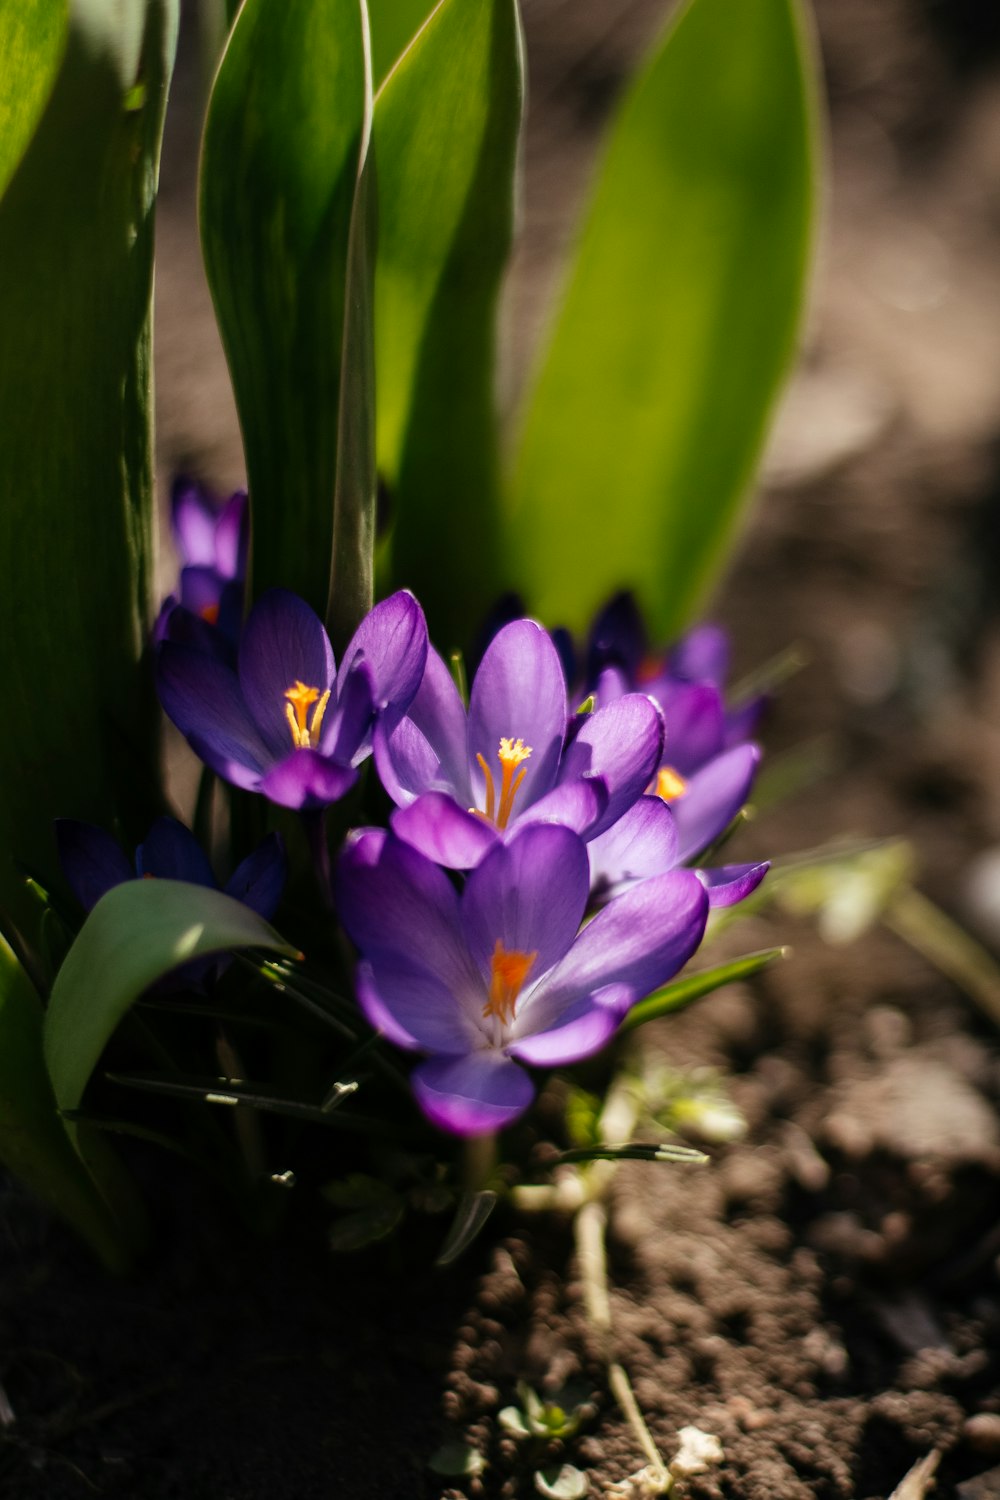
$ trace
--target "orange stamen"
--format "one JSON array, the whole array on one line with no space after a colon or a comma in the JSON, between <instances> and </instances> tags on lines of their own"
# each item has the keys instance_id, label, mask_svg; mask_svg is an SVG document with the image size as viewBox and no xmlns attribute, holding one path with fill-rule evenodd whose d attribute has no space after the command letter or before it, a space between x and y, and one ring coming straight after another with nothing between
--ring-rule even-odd
<instances>
[{"instance_id":1,"label":"orange stamen","mask_svg":"<svg viewBox=\"0 0 1000 1500\"><path fill-rule=\"evenodd\" d=\"M491 978L488 1002L483 1010L483 1017L497 1016L502 1025L509 1025L514 1020L516 1004L529 972L537 956L537 951L529 953L516 950L506 950L501 940L497 938L491 960Z\"/></svg>"},{"instance_id":2,"label":"orange stamen","mask_svg":"<svg viewBox=\"0 0 1000 1500\"><path fill-rule=\"evenodd\" d=\"M490 768L483 754L477 754L477 760L485 777L485 809L469 809L494 824L499 829L506 829L512 812L515 796L526 774L523 764L532 754L532 747L524 745L523 740L505 737L500 740L498 755L501 766L501 778L499 798L497 803L496 785Z\"/></svg>"},{"instance_id":3,"label":"orange stamen","mask_svg":"<svg viewBox=\"0 0 1000 1500\"><path fill-rule=\"evenodd\" d=\"M665 766L658 771L656 781L652 789L656 795L668 803L681 797L686 793L688 786L687 782L673 767Z\"/></svg>"},{"instance_id":4,"label":"orange stamen","mask_svg":"<svg viewBox=\"0 0 1000 1500\"><path fill-rule=\"evenodd\" d=\"M220 608L218 603L204 605L200 612L200 617L209 624L213 626L217 625L219 617Z\"/></svg>"},{"instance_id":5,"label":"orange stamen","mask_svg":"<svg viewBox=\"0 0 1000 1500\"><path fill-rule=\"evenodd\" d=\"M295 748L314 748L318 742L319 733L330 694L329 688L322 695L318 688L309 686L298 680L284 694L286 700L285 713ZM307 721L307 713L312 704L316 704L311 721Z\"/></svg>"}]
</instances>

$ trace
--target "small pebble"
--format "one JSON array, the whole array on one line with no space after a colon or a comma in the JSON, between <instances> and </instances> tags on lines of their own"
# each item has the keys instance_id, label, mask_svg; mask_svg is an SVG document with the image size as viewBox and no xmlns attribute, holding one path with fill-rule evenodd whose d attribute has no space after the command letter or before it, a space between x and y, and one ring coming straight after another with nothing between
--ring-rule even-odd
<instances>
[{"instance_id":1,"label":"small pebble","mask_svg":"<svg viewBox=\"0 0 1000 1500\"><path fill-rule=\"evenodd\" d=\"M964 1441L976 1452L989 1457L1000 1456L1000 1413L980 1412L969 1417L964 1424L962 1434Z\"/></svg>"}]
</instances>

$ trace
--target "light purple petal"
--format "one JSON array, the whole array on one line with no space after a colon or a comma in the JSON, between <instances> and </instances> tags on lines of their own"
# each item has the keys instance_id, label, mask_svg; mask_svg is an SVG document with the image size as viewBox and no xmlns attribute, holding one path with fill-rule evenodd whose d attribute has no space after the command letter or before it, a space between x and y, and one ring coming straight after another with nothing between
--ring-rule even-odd
<instances>
[{"instance_id":1,"label":"light purple petal","mask_svg":"<svg viewBox=\"0 0 1000 1500\"><path fill-rule=\"evenodd\" d=\"M145 839L136 852L136 870L140 877L149 876L162 879L171 879L217 889L217 882L207 857L194 835L176 819L162 816L152 824Z\"/></svg>"},{"instance_id":2,"label":"light purple petal","mask_svg":"<svg viewBox=\"0 0 1000 1500\"><path fill-rule=\"evenodd\" d=\"M361 655L372 674L376 709L394 723L409 706L417 692L423 676L428 647L426 622L421 607L411 593L402 589L376 605L361 622L344 654L338 685L342 689L345 676Z\"/></svg>"},{"instance_id":3,"label":"light purple petal","mask_svg":"<svg viewBox=\"0 0 1000 1500\"><path fill-rule=\"evenodd\" d=\"M583 997L570 1007L552 1029L525 1037L510 1046L509 1050L512 1055L532 1065L552 1067L567 1065L600 1051L615 1033L634 1002L632 991L627 986L611 985Z\"/></svg>"},{"instance_id":4,"label":"light purple petal","mask_svg":"<svg viewBox=\"0 0 1000 1500\"><path fill-rule=\"evenodd\" d=\"M731 907L753 892L761 882L770 867L770 862L765 861L757 864L730 865L709 869L699 869L694 872L705 887L708 894L710 906L714 908Z\"/></svg>"},{"instance_id":5,"label":"light purple petal","mask_svg":"<svg viewBox=\"0 0 1000 1500\"><path fill-rule=\"evenodd\" d=\"M691 871L678 870L640 882L610 903L584 928L563 961L549 974L517 1015L513 1030L517 1040L554 1028L580 999L610 985L627 987L634 1002L670 979L698 947L704 932L709 907L706 891Z\"/></svg>"},{"instance_id":6,"label":"light purple petal","mask_svg":"<svg viewBox=\"0 0 1000 1500\"><path fill-rule=\"evenodd\" d=\"M194 647L166 641L159 650L156 667L157 691L164 710L205 761L225 777L239 785L253 785L272 757L248 714L235 673L221 660ZM241 767L243 779L237 781L233 767Z\"/></svg>"},{"instance_id":7,"label":"light purple petal","mask_svg":"<svg viewBox=\"0 0 1000 1500\"><path fill-rule=\"evenodd\" d=\"M607 808L589 835L595 837L613 824L645 791L659 764L663 739L663 728L659 709L645 694L629 694L590 715L566 753L558 776L561 784L589 775L599 775L606 781L609 797Z\"/></svg>"},{"instance_id":8,"label":"light purple petal","mask_svg":"<svg viewBox=\"0 0 1000 1500\"><path fill-rule=\"evenodd\" d=\"M287 876L287 859L284 842L280 834L275 832L267 836L258 847L238 865L224 888L226 893L269 921L274 914L282 896Z\"/></svg>"},{"instance_id":9,"label":"light purple petal","mask_svg":"<svg viewBox=\"0 0 1000 1500\"><path fill-rule=\"evenodd\" d=\"M428 652L424 674L418 692L406 716L420 730L440 762L439 777L455 791L460 801L469 804L472 800L468 766L467 723L466 712L449 669L438 653L432 647Z\"/></svg>"},{"instance_id":10,"label":"light purple petal","mask_svg":"<svg viewBox=\"0 0 1000 1500\"><path fill-rule=\"evenodd\" d=\"M461 1057L432 1057L418 1065L410 1077L417 1103L431 1121L443 1129L462 1136L472 1136L497 1130L511 1123L526 1111L534 1096L534 1088L529 1078L517 1064L493 1051L482 1051Z\"/></svg>"},{"instance_id":11,"label":"light purple petal","mask_svg":"<svg viewBox=\"0 0 1000 1500\"><path fill-rule=\"evenodd\" d=\"M609 801L607 785L601 776L589 776L584 779L557 786L512 821L511 827L518 829L540 823L557 823L569 828L586 838L591 828L598 825L604 814Z\"/></svg>"},{"instance_id":12,"label":"light purple petal","mask_svg":"<svg viewBox=\"0 0 1000 1500\"><path fill-rule=\"evenodd\" d=\"M370 1022L388 1033L390 1025L396 1041L401 1033L412 1040L404 1044L424 1051L456 1055L474 1050L484 1045L484 1029L476 1023L488 997L481 985L458 996L423 963L395 955L381 955L372 959L358 976L358 999Z\"/></svg>"},{"instance_id":13,"label":"light purple petal","mask_svg":"<svg viewBox=\"0 0 1000 1500\"><path fill-rule=\"evenodd\" d=\"M217 621L224 581L213 567L199 565L183 567L180 576L180 602L185 608L211 625Z\"/></svg>"},{"instance_id":14,"label":"light purple petal","mask_svg":"<svg viewBox=\"0 0 1000 1500\"><path fill-rule=\"evenodd\" d=\"M134 867L112 835L98 826L72 819L57 819L55 825L56 842L60 864L67 883L82 907L88 912L108 890L121 883L135 878Z\"/></svg>"},{"instance_id":15,"label":"light purple petal","mask_svg":"<svg viewBox=\"0 0 1000 1500\"><path fill-rule=\"evenodd\" d=\"M677 864L678 837L675 820L667 804L658 797L642 796L611 828L587 845L593 889L603 897L617 893L633 883L673 869Z\"/></svg>"},{"instance_id":16,"label":"light purple petal","mask_svg":"<svg viewBox=\"0 0 1000 1500\"><path fill-rule=\"evenodd\" d=\"M448 793L429 791L404 808L397 809L391 816L392 829L399 837L437 863L452 869L472 869L492 849L498 845L501 836L492 824L460 807Z\"/></svg>"},{"instance_id":17,"label":"light purple petal","mask_svg":"<svg viewBox=\"0 0 1000 1500\"><path fill-rule=\"evenodd\" d=\"M248 500L246 492L236 491L224 507L216 524L214 542L216 570L225 579L241 581L245 578L249 530Z\"/></svg>"},{"instance_id":18,"label":"light purple petal","mask_svg":"<svg viewBox=\"0 0 1000 1500\"><path fill-rule=\"evenodd\" d=\"M757 745L748 744L735 747L719 755L688 781L686 793L670 804L677 822L679 838L678 859L688 861L705 849L726 829L746 801L761 756Z\"/></svg>"},{"instance_id":19,"label":"light purple petal","mask_svg":"<svg viewBox=\"0 0 1000 1500\"><path fill-rule=\"evenodd\" d=\"M593 689L597 707L602 708L624 696L630 691L630 685L623 671L619 667L607 666L600 671Z\"/></svg>"},{"instance_id":20,"label":"light purple petal","mask_svg":"<svg viewBox=\"0 0 1000 1500\"><path fill-rule=\"evenodd\" d=\"M292 751L288 756L270 768L260 780L257 789L271 801L278 805L298 810L318 810L341 798L357 781L357 771L328 759L313 750L302 748Z\"/></svg>"},{"instance_id":21,"label":"light purple petal","mask_svg":"<svg viewBox=\"0 0 1000 1500\"><path fill-rule=\"evenodd\" d=\"M729 748L749 739L756 731L769 700L767 694L754 697L735 708L727 711L725 722L724 741L725 747Z\"/></svg>"},{"instance_id":22,"label":"light purple petal","mask_svg":"<svg viewBox=\"0 0 1000 1500\"><path fill-rule=\"evenodd\" d=\"M176 543L185 565L215 567L215 533L219 512L208 495L196 482L183 478L174 481L171 499L171 521Z\"/></svg>"},{"instance_id":23,"label":"light purple petal","mask_svg":"<svg viewBox=\"0 0 1000 1500\"><path fill-rule=\"evenodd\" d=\"M323 723L319 746L321 753L343 764L358 766L370 752L371 745L369 732L374 718L374 685L369 664L360 658L353 669L346 674L337 702L329 705Z\"/></svg>"},{"instance_id":24,"label":"light purple petal","mask_svg":"<svg viewBox=\"0 0 1000 1500\"><path fill-rule=\"evenodd\" d=\"M556 778L567 722L566 685L559 656L548 634L533 620L518 620L504 627L489 645L472 684L469 715L469 764L476 805L484 809L484 779L475 757L481 754L489 767L499 794L501 768L498 755L501 738L521 740L532 752L521 768L525 774L513 806L518 813L552 788Z\"/></svg>"},{"instance_id":25,"label":"light purple petal","mask_svg":"<svg viewBox=\"0 0 1000 1500\"><path fill-rule=\"evenodd\" d=\"M355 971L355 990L360 1008L371 1026L395 1045L407 1050L420 1050L417 1042L397 1020L391 1011L384 1005L375 982L371 965L361 961Z\"/></svg>"},{"instance_id":26,"label":"light purple petal","mask_svg":"<svg viewBox=\"0 0 1000 1500\"><path fill-rule=\"evenodd\" d=\"M526 981L532 986L567 952L577 934L585 912L589 891L589 867L583 841L569 829L549 823L523 828L506 843L493 849L469 875L461 899L461 913L469 948L488 990L492 956L498 939L507 951L537 954Z\"/></svg>"},{"instance_id":27,"label":"light purple petal","mask_svg":"<svg viewBox=\"0 0 1000 1500\"><path fill-rule=\"evenodd\" d=\"M374 758L380 780L391 798L400 807L408 806L414 799L430 789L451 792L450 780L442 773L440 760L423 732L410 717L406 717L389 733L384 723L376 726L374 737Z\"/></svg>"},{"instance_id":28,"label":"light purple petal","mask_svg":"<svg viewBox=\"0 0 1000 1500\"><path fill-rule=\"evenodd\" d=\"M285 754L294 745L286 715L286 691L298 681L322 694L333 684L335 672L334 657L323 623L306 602L285 589L271 589L261 596L246 621L240 645L238 666L240 686L248 709L274 756Z\"/></svg>"},{"instance_id":29,"label":"light purple petal","mask_svg":"<svg viewBox=\"0 0 1000 1500\"><path fill-rule=\"evenodd\" d=\"M685 683L669 682L655 693L663 711L665 730L663 762L687 777L694 773L722 751L724 740L724 710L719 690L709 682Z\"/></svg>"},{"instance_id":30,"label":"light purple petal","mask_svg":"<svg viewBox=\"0 0 1000 1500\"><path fill-rule=\"evenodd\" d=\"M675 644L670 653L670 668L673 673L691 681L708 680L721 689L728 675L730 654L728 633L720 626L713 624L703 624L692 629Z\"/></svg>"},{"instance_id":31,"label":"light purple petal","mask_svg":"<svg viewBox=\"0 0 1000 1500\"><path fill-rule=\"evenodd\" d=\"M435 975L454 995L477 994L483 986L469 956L460 923L458 894L445 873L418 851L384 830L366 829L349 834L337 864L334 897L341 922L363 958L373 961L383 957L399 957Z\"/></svg>"}]
</instances>

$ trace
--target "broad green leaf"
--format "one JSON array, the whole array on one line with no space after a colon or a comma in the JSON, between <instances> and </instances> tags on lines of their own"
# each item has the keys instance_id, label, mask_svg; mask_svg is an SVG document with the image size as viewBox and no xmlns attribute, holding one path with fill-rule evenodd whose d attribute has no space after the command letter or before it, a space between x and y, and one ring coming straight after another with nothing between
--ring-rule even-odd
<instances>
[{"instance_id":1,"label":"broad green leaf","mask_svg":"<svg viewBox=\"0 0 1000 1500\"><path fill-rule=\"evenodd\" d=\"M685 1007L726 984L747 978L779 959L787 957L789 950L783 946L758 952L676 980L634 1006L622 1024L621 1031L630 1030L651 1020Z\"/></svg>"},{"instance_id":2,"label":"broad green leaf","mask_svg":"<svg viewBox=\"0 0 1000 1500\"><path fill-rule=\"evenodd\" d=\"M0 57L4 61L0 76L0 197L4 191L33 134L49 96L65 47L68 32L69 0L10 0L0 8Z\"/></svg>"},{"instance_id":3,"label":"broad green leaf","mask_svg":"<svg viewBox=\"0 0 1000 1500\"><path fill-rule=\"evenodd\" d=\"M507 528L510 575L544 618L578 627L615 589L634 587L656 632L674 636L689 621L719 570L755 469L773 403L794 351L810 255L816 195L816 84L799 0L689 0L625 97L609 138L554 331L524 415Z\"/></svg>"},{"instance_id":4,"label":"broad green leaf","mask_svg":"<svg viewBox=\"0 0 1000 1500\"><path fill-rule=\"evenodd\" d=\"M42 1044L43 1008L34 987L10 947L0 937L0 1158L7 1169L42 1201L73 1225L108 1267L123 1270L128 1258L126 1246L109 1210L73 1148L58 1114L46 1068Z\"/></svg>"},{"instance_id":5,"label":"broad green leaf","mask_svg":"<svg viewBox=\"0 0 1000 1500\"><path fill-rule=\"evenodd\" d=\"M0 902L18 923L24 911L17 865L30 867L48 882L57 878L51 819L60 814L110 822L116 811L138 836L147 816L145 787L153 782L155 706L148 672L140 660L150 613L151 499L150 307L154 206L161 127L177 22L176 0L74 0L61 64L38 124L0 201L0 659L4 689L4 731L0 741ZM0 68L0 93L8 83L6 56Z\"/></svg>"},{"instance_id":6,"label":"broad green leaf","mask_svg":"<svg viewBox=\"0 0 1000 1500\"><path fill-rule=\"evenodd\" d=\"M438 0L368 0L371 29L372 72L374 85L377 89L435 6Z\"/></svg>"},{"instance_id":7,"label":"broad green leaf","mask_svg":"<svg viewBox=\"0 0 1000 1500\"><path fill-rule=\"evenodd\" d=\"M294 589L324 615L330 589L351 217L370 123L371 93L365 0L243 0L214 84L205 128L200 185L201 236L206 269L230 369L243 437L252 514L251 582L254 595L272 584Z\"/></svg>"},{"instance_id":8,"label":"broad green leaf","mask_svg":"<svg viewBox=\"0 0 1000 1500\"><path fill-rule=\"evenodd\" d=\"M393 583L415 588L443 648L460 643L480 620L495 591L499 570L498 441L493 380L497 299L512 233L514 172L523 98L521 39L515 0L443 0L386 80L375 100L374 139L379 218L375 292L378 465L388 487L394 527L390 546Z\"/></svg>"},{"instance_id":9,"label":"broad green leaf","mask_svg":"<svg viewBox=\"0 0 1000 1500\"><path fill-rule=\"evenodd\" d=\"M44 1021L45 1056L59 1109L77 1110L88 1081L110 1037L130 1007L151 984L176 967L194 959L238 948L275 950L294 956L295 950L249 908L222 893L178 881L128 881L110 890L91 911L57 976Z\"/></svg>"}]
</instances>

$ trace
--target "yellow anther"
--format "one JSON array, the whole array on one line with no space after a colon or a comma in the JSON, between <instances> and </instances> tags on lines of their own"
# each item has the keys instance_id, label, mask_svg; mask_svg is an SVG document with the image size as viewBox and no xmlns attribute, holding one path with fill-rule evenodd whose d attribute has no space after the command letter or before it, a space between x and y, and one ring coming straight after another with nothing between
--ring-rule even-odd
<instances>
[{"instance_id":1,"label":"yellow anther","mask_svg":"<svg viewBox=\"0 0 1000 1500\"><path fill-rule=\"evenodd\" d=\"M498 755L501 766L501 782L498 802L494 779L490 768L483 754L477 754L477 760L483 772L485 783L485 809L470 809L502 829L506 828L512 811L515 795L526 774L523 764L532 754L532 747L524 745L523 740L505 737L500 740Z\"/></svg>"},{"instance_id":2,"label":"yellow anther","mask_svg":"<svg viewBox=\"0 0 1000 1500\"><path fill-rule=\"evenodd\" d=\"M483 1010L483 1017L497 1016L502 1025L508 1025L514 1020L516 1004L529 972L537 956L537 951L527 953L516 950L506 950L501 940L497 938L491 960L491 976L488 1002Z\"/></svg>"},{"instance_id":3,"label":"yellow anther","mask_svg":"<svg viewBox=\"0 0 1000 1500\"><path fill-rule=\"evenodd\" d=\"M288 701L285 706L285 714L295 748L315 748L330 695L329 688L321 694L318 688L309 686L298 680L283 695ZM311 720L307 720L308 708L316 704Z\"/></svg>"},{"instance_id":4,"label":"yellow anther","mask_svg":"<svg viewBox=\"0 0 1000 1500\"><path fill-rule=\"evenodd\" d=\"M685 794L688 788L688 782L672 767L666 766L659 769L653 789L655 794L668 803L681 797Z\"/></svg>"}]
</instances>

